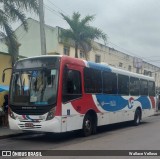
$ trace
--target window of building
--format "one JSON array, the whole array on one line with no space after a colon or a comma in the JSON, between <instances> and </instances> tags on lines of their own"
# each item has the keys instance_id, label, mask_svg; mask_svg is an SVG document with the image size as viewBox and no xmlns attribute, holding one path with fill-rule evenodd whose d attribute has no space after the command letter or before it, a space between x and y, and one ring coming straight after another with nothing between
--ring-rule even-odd
<instances>
[{"instance_id":1,"label":"window of building","mask_svg":"<svg viewBox=\"0 0 160 159\"><path fill-rule=\"evenodd\" d=\"M155 82L151 81L150 82L149 80L148 85L149 96L155 96Z\"/></svg>"},{"instance_id":2,"label":"window of building","mask_svg":"<svg viewBox=\"0 0 160 159\"><path fill-rule=\"evenodd\" d=\"M115 73L107 72L103 72L103 77L102 75L103 79L103 93L112 94L117 94L117 75Z\"/></svg>"},{"instance_id":3,"label":"window of building","mask_svg":"<svg viewBox=\"0 0 160 159\"><path fill-rule=\"evenodd\" d=\"M80 50L80 58L85 58L85 52L82 50Z\"/></svg>"},{"instance_id":4,"label":"window of building","mask_svg":"<svg viewBox=\"0 0 160 159\"><path fill-rule=\"evenodd\" d=\"M157 77L157 73L155 73L155 80Z\"/></svg>"},{"instance_id":5,"label":"window of building","mask_svg":"<svg viewBox=\"0 0 160 159\"><path fill-rule=\"evenodd\" d=\"M102 93L102 82L101 71L95 69L89 68L85 67L87 68L84 68L84 80L85 84L84 82L85 92L88 93Z\"/></svg>"},{"instance_id":6,"label":"window of building","mask_svg":"<svg viewBox=\"0 0 160 159\"><path fill-rule=\"evenodd\" d=\"M111 64L107 64L114 67L116 66L112 64Z\"/></svg>"},{"instance_id":7,"label":"window of building","mask_svg":"<svg viewBox=\"0 0 160 159\"><path fill-rule=\"evenodd\" d=\"M101 56L99 55L95 55L95 61L96 63L100 63L101 61Z\"/></svg>"},{"instance_id":8,"label":"window of building","mask_svg":"<svg viewBox=\"0 0 160 159\"><path fill-rule=\"evenodd\" d=\"M151 78L152 76L152 72L150 71L148 71L148 74Z\"/></svg>"},{"instance_id":9,"label":"window of building","mask_svg":"<svg viewBox=\"0 0 160 159\"><path fill-rule=\"evenodd\" d=\"M130 95L138 96L139 94L140 88L139 90L140 86L140 82L138 78L130 77Z\"/></svg>"},{"instance_id":10,"label":"window of building","mask_svg":"<svg viewBox=\"0 0 160 159\"><path fill-rule=\"evenodd\" d=\"M129 95L129 77L124 75L118 75L118 94L127 95Z\"/></svg>"},{"instance_id":11,"label":"window of building","mask_svg":"<svg viewBox=\"0 0 160 159\"><path fill-rule=\"evenodd\" d=\"M132 69L131 65L128 66L128 71L131 71Z\"/></svg>"},{"instance_id":12,"label":"window of building","mask_svg":"<svg viewBox=\"0 0 160 159\"><path fill-rule=\"evenodd\" d=\"M66 67L64 71L63 82L63 102L65 102L78 98L82 96L81 78L81 74L80 72L75 70L71 70L67 68Z\"/></svg>"},{"instance_id":13,"label":"window of building","mask_svg":"<svg viewBox=\"0 0 160 159\"><path fill-rule=\"evenodd\" d=\"M144 75L150 76L151 77L152 76L152 72L150 71L144 70Z\"/></svg>"},{"instance_id":14,"label":"window of building","mask_svg":"<svg viewBox=\"0 0 160 159\"><path fill-rule=\"evenodd\" d=\"M148 95L148 81L146 80L142 80L141 78L140 83L140 94L143 95Z\"/></svg>"},{"instance_id":15,"label":"window of building","mask_svg":"<svg viewBox=\"0 0 160 159\"><path fill-rule=\"evenodd\" d=\"M144 75L147 75L147 72L149 71L145 70L144 71Z\"/></svg>"},{"instance_id":16,"label":"window of building","mask_svg":"<svg viewBox=\"0 0 160 159\"><path fill-rule=\"evenodd\" d=\"M63 53L64 55L68 55L69 57L70 53L70 48L68 46L64 46Z\"/></svg>"},{"instance_id":17,"label":"window of building","mask_svg":"<svg viewBox=\"0 0 160 159\"><path fill-rule=\"evenodd\" d=\"M140 68L136 68L136 73L140 73Z\"/></svg>"},{"instance_id":18,"label":"window of building","mask_svg":"<svg viewBox=\"0 0 160 159\"><path fill-rule=\"evenodd\" d=\"M119 62L119 67L122 67L123 65L123 63Z\"/></svg>"}]
</instances>

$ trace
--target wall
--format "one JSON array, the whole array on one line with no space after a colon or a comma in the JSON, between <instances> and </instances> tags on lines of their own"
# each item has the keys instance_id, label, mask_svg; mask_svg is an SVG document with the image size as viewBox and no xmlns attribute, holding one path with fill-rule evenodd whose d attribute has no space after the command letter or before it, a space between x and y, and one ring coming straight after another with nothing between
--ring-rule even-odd
<instances>
[{"instance_id":1,"label":"wall","mask_svg":"<svg viewBox=\"0 0 160 159\"><path fill-rule=\"evenodd\" d=\"M40 33L40 29L39 22L30 18L27 20L28 24L28 29L27 33L22 26L19 26L16 30L15 32L19 42L21 45L19 49L19 54L22 56L28 57L35 56L40 56L41 54L41 48ZM55 51L57 47L57 42L58 37L57 28L54 28L46 25L45 28L46 39L46 43L47 53L51 53Z\"/></svg>"},{"instance_id":2,"label":"wall","mask_svg":"<svg viewBox=\"0 0 160 159\"><path fill-rule=\"evenodd\" d=\"M21 43L19 54L23 56L29 57L32 56L40 56L41 54L40 39L40 35L39 22L30 18L27 20L29 24L29 28L28 32L25 32L22 26L18 27L15 32L18 38L19 43ZM89 53L88 60L93 61L95 61L95 55L100 55L101 57L101 62L104 62L116 67L120 67L119 66L120 61L123 64L121 68L128 71L128 67L131 66L131 71L136 73L136 69L133 65L134 57L126 54L124 53L99 43L93 41L92 45L92 49ZM64 46L63 42L59 40L59 33L62 28L58 27L53 27L46 25L45 28L46 35L46 39L47 53L50 54L58 53L63 55L63 50ZM153 76L156 80L156 86L160 88L160 68L144 61L143 62L142 68L141 68L139 73L143 74L145 70L152 72L152 78ZM70 48L70 56L74 57L75 55L75 49L73 45L71 45Z\"/></svg>"}]
</instances>

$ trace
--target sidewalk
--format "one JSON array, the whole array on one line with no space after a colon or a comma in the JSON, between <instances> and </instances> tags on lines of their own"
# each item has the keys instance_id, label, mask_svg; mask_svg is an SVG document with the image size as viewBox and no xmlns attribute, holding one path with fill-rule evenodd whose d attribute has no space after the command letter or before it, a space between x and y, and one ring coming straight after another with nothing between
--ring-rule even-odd
<instances>
[{"instance_id":1,"label":"sidewalk","mask_svg":"<svg viewBox=\"0 0 160 159\"><path fill-rule=\"evenodd\" d=\"M0 139L9 138L9 137L13 137L21 135L25 134L24 133L24 132L20 130L12 130L8 128L10 127L6 127L0 126Z\"/></svg>"}]
</instances>

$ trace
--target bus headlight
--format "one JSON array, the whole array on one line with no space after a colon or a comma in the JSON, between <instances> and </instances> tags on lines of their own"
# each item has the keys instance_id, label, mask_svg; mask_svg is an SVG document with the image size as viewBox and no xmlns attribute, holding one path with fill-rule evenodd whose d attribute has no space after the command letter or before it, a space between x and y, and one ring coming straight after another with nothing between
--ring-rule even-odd
<instances>
[{"instance_id":1,"label":"bus headlight","mask_svg":"<svg viewBox=\"0 0 160 159\"><path fill-rule=\"evenodd\" d=\"M8 111L9 116L13 119L16 119L13 112L10 108L9 106Z\"/></svg>"},{"instance_id":2,"label":"bus headlight","mask_svg":"<svg viewBox=\"0 0 160 159\"><path fill-rule=\"evenodd\" d=\"M51 109L48 113L46 120L50 120L53 119L55 114L56 108L55 107Z\"/></svg>"}]
</instances>

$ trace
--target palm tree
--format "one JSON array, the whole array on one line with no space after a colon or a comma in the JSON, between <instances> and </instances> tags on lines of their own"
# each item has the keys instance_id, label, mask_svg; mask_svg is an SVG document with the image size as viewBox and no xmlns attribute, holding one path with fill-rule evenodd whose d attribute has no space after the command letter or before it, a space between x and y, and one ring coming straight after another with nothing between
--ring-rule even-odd
<instances>
[{"instance_id":1,"label":"palm tree","mask_svg":"<svg viewBox=\"0 0 160 159\"><path fill-rule=\"evenodd\" d=\"M61 36L64 38L69 39L70 39L74 40L75 44L75 57L78 58L78 49L79 47L82 48L85 53L87 59L87 53L90 51L91 47L91 42L95 39L103 39L105 43L107 39L106 34L103 33L100 29L93 27L89 25L89 22L93 21L95 16L93 15L89 15L85 17L82 19L80 19L81 16L79 12L74 12L71 18L70 17L65 15L62 13L60 13L64 20L69 24L70 28L71 29L62 30Z\"/></svg>"},{"instance_id":2,"label":"palm tree","mask_svg":"<svg viewBox=\"0 0 160 159\"><path fill-rule=\"evenodd\" d=\"M12 58L12 64L14 64L18 57L18 50L19 42L18 44L17 38L12 28L11 24L15 22L20 21L22 24L26 32L28 30L27 17L26 19L25 11L32 11L38 14L38 0L0 0L0 40L6 44L8 48L8 51Z\"/></svg>"}]
</instances>

